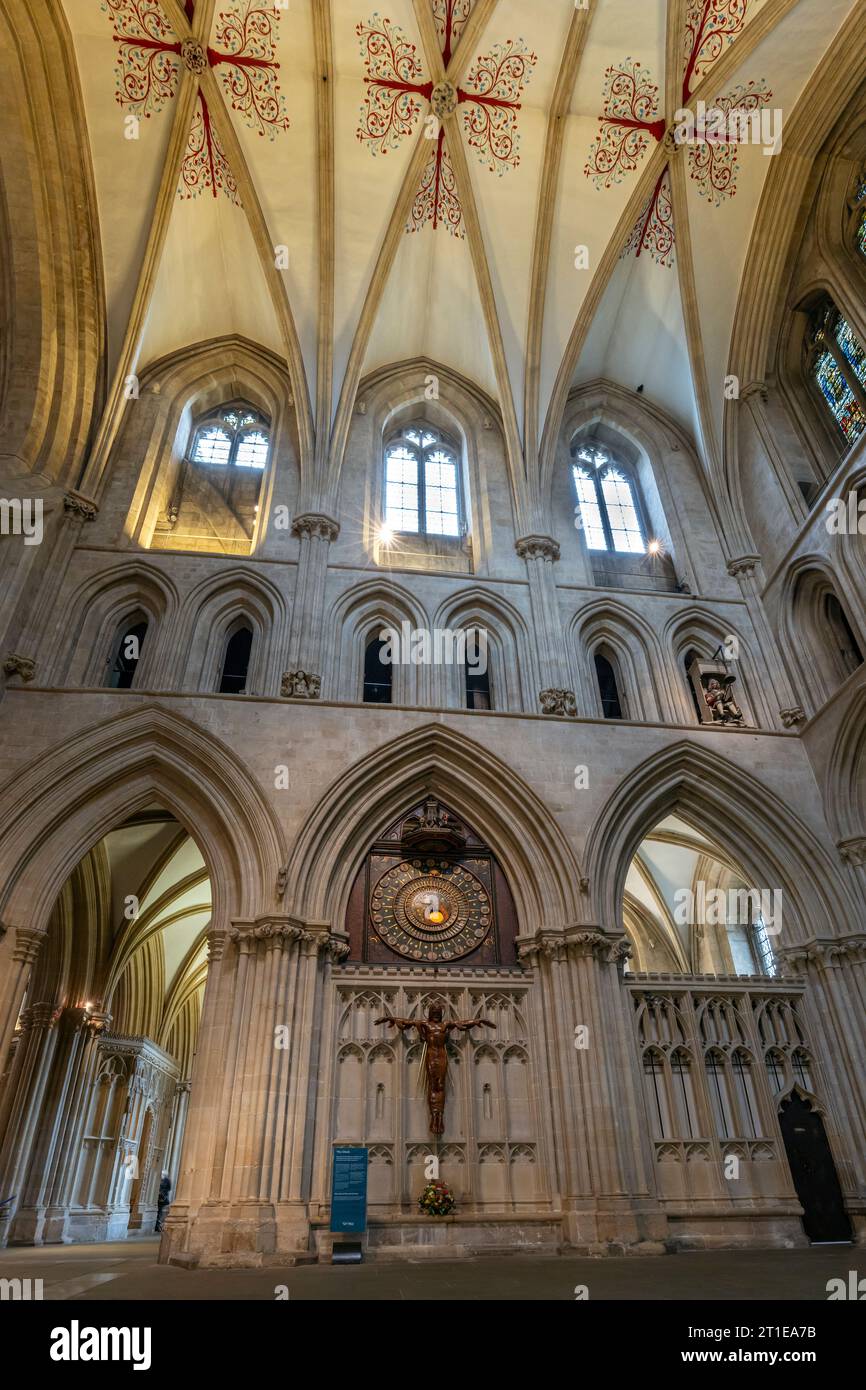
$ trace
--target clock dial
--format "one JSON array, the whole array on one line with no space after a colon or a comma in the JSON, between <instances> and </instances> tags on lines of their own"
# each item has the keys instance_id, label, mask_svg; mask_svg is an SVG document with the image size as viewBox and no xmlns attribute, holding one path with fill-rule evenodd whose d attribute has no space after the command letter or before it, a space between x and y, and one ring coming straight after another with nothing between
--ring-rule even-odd
<instances>
[{"instance_id":1,"label":"clock dial","mask_svg":"<svg viewBox=\"0 0 866 1390\"><path fill-rule=\"evenodd\" d=\"M491 900L483 884L465 866L434 858L418 858L392 866L380 877L373 890L370 909L373 931L392 950L412 960L437 963L457 959L478 948L489 934L492 923Z\"/></svg>"}]
</instances>

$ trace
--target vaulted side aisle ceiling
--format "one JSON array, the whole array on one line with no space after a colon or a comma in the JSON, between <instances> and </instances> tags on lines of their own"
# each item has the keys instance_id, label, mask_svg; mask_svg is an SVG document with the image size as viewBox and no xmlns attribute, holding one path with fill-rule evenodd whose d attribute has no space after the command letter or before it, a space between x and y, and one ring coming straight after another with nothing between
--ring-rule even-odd
<instances>
[{"instance_id":1,"label":"vaulted side aisle ceiling","mask_svg":"<svg viewBox=\"0 0 866 1390\"><path fill-rule=\"evenodd\" d=\"M729 111L791 114L857 0L587 0L386 0L247 0L63 0L74 42L91 142L106 290L112 387L97 445L106 455L123 414L122 382L163 356L201 340L239 333L286 359L295 397L303 470L323 498L338 469L359 379L385 364L420 356L447 365L487 390L500 405L513 474L526 473L529 493L572 386L600 377L643 390L695 434L711 473L720 456L728 346L754 217L772 161L759 144L707 143L676 148L671 135L677 110L703 101Z\"/></svg>"}]
</instances>

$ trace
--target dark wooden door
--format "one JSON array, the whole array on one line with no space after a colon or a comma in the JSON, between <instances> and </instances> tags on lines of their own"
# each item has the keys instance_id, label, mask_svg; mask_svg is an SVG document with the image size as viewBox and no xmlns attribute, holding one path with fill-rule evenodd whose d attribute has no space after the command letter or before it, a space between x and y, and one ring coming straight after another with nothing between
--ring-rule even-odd
<instances>
[{"instance_id":1,"label":"dark wooden door","mask_svg":"<svg viewBox=\"0 0 866 1390\"><path fill-rule=\"evenodd\" d=\"M781 1105L780 1124L795 1188L804 1210L803 1226L811 1242L848 1241L852 1236L850 1221L845 1211L837 1173L821 1116L813 1110L810 1104L795 1094Z\"/></svg>"}]
</instances>

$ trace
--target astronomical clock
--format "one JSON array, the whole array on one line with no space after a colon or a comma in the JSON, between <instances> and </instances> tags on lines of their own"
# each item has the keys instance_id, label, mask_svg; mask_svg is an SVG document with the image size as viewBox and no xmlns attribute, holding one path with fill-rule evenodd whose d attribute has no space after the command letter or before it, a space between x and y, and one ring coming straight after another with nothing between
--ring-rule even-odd
<instances>
[{"instance_id":1,"label":"astronomical clock","mask_svg":"<svg viewBox=\"0 0 866 1390\"><path fill-rule=\"evenodd\" d=\"M516 919L511 895L498 863L482 841L436 799L429 798L376 840L353 886L347 916L351 960L432 967L462 964L491 966L515 964Z\"/></svg>"}]
</instances>

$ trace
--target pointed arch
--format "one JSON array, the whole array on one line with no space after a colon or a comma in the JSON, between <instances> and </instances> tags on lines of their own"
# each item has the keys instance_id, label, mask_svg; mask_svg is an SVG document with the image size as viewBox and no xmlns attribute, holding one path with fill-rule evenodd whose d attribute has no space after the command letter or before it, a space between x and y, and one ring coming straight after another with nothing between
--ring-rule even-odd
<instances>
[{"instance_id":1,"label":"pointed arch","mask_svg":"<svg viewBox=\"0 0 866 1390\"><path fill-rule=\"evenodd\" d=\"M838 603L845 621L861 653L866 652L866 637L857 620L860 607L847 585L823 556L813 553L801 556L789 567L782 585L779 603L780 637L794 668L798 688L813 713L817 712L854 671L846 670L836 649L831 645L826 609L826 602L832 598Z\"/></svg>"},{"instance_id":2,"label":"pointed arch","mask_svg":"<svg viewBox=\"0 0 866 1390\"><path fill-rule=\"evenodd\" d=\"M766 664L743 634L740 622L749 618L744 607L735 608L736 622L725 622L719 613L699 605L695 605L673 615L665 625L662 634L663 647L667 648L669 665L677 674L675 696L683 723L695 723L693 699L689 690L683 660L690 648L703 658L711 661L715 653L732 638L736 640L738 655L734 662L737 679L736 698L743 711L746 723L765 728L775 728L774 714L765 694L771 684Z\"/></svg>"},{"instance_id":3,"label":"pointed arch","mask_svg":"<svg viewBox=\"0 0 866 1390\"><path fill-rule=\"evenodd\" d=\"M130 559L106 568L78 585L65 604L55 628L46 632L42 648L47 654L47 684L99 686L104 683L106 665L111 657L110 649L120 624L135 613L141 613L148 624L147 643L142 645L141 667L136 678L138 688L160 689L165 676L169 645L166 638L179 608L178 590L172 579L157 568L142 561Z\"/></svg>"},{"instance_id":4,"label":"pointed arch","mask_svg":"<svg viewBox=\"0 0 866 1390\"><path fill-rule=\"evenodd\" d=\"M531 643L525 620L515 606L502 596L477 586L451 596L441 603L433 619L433 629L460 631L479 627L487 633L493 708L518 712L534 710ZM435 694L434 703L449 707L463 708L465 704L461 671L445 668L440 673L440 688Z\"/></svg>"},{"instance_id":5,"label":"pointed arch","mask_svg":"<svg viewBox=\"0 0 866 1390\"><path fill-rule=\"evenodd\" d=\"M285 657L288 638L289 604L278 588L265 576L248 566L239 566L203 580L184 601L176 642L178 650L188 653L185 671L181 677L181 688L205 691L218 689L219 668L225 645L226 633L241 619L252 629L253 638L246 693L277 695L280 685L280 676L285 667Z\"/></svg>"},{"instance_id":6,"label":"pointed arch","mask_svg":"<svg viewBox=\"0 0 866 1390\"><path fill-rule=\"evenodd\" d=\"M831 831L839 842L866 839L866 685L861 685L850 700L840 723L828 761L824 782L824 806Z\"/></svg>"},{"instance_id":7,"label":"pointed arch","mask_svg":"<svg viewBox=\"0 0 866 1390\"><path fill-rule=\"evenodd\" d=\"M136 811L158 800L187 830L202 852L213 889L213 923L225 927L232 917L250 918L275 908L277 877L285 852L284 836L269 805L241 760L221 742L183 717L156 706L146 706L86 729L48 751L0 788L0 817L6 829L0 862L0 916L5 924L44 930L57 895L77 863L104 834Z\"/></svg>"},{"instance_id":8,"label":"pointed arch","mask_svg":"<svg viewBox=\"0 0 866 1390\"><path fill-rule=\"evenodd\" d=\"M507 875L518 913L521 935L549 927L562 927L579 919L581 870L572 848L533 789L510 767L480 744L442 725L429 723L367 755L332 784L306 822L293 847L286 878L294 890L293 914L305 921L331 922L335 931L342 931L349 891L368 846L372 827L389 824L428 794L440 798L467 820L493 851Z\"/></svg>"},{"instance_id":9,"label":"pointed arch","mask_svg":"<svg viewBox=\"0 0 866 1390\"><path fill-rule=\"evenodd\" d=\"M815 936L834 937L857 910L827 847L781 798L742 767L721 756L716 748L683 741L649 757L618 785L595 821L586 846L586 864L598 922L621 927L624 887L628 869L643 838L671 812L699 825L712 826L712 837L740 864L749 883L784 893L783 935L780 940L781 949ZM809 876L803 874L803 863L810 866Z\"/></svg>"},{"instance_id":10,"label":"pointed arch","mask_svg":"<svg viewBox=\"0 0 866 1390\"><path fill-rule=\"evenodd\" d=\"M577 611L568 627L569 645L578 664L581 685L588 694L585 708L600 711L592 660L595 650L608 643L618 657L624 686L623 692L628 709L627 718L657 722L675 721L679 716L679 706L670 687L669 668L656 633L638 611L614 599L597 599Z\"/></svg>"},{"instance_id":11,"label":"pointed arch","mask_svg":"<svg viewBox=\"0 0 866 1390\"><path fill-rule=\"evenodd\" d=\"M323 685L323 698L354 702L362 699L364 655L368 642L386 627L400 632L402 623L408 622L412 630L429 628L429 619L423 606L410 591L383 576L355 586L335 600L326 618L324 650L327 654ZM397 664L394 669L393 704L429 705L429 667Z\"/></svg>"}]
</instances>

